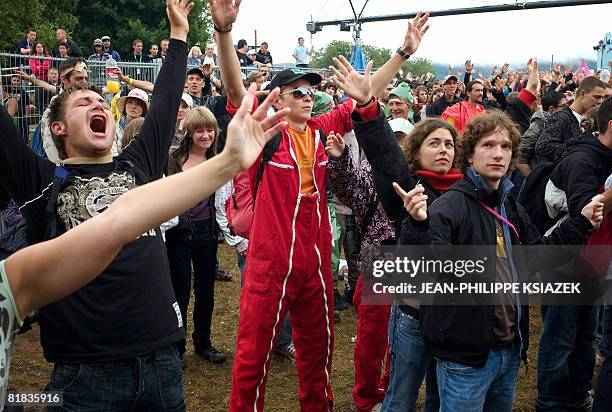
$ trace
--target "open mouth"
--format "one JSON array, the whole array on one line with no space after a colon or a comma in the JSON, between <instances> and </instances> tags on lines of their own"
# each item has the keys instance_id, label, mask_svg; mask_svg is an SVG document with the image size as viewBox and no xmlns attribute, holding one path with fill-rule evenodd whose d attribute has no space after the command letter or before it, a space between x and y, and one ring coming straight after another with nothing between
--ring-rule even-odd
<instances>
[{"instance_id":1,"label":"open mouth","mask_svg":"<svg viewBox=\"0 0 612 412\"><path fill-rule=\"evenodd\" d=\"M104 116L98 115L93 115L90 121L90 129L95 133L100 133L104 134L106 131L106 119Z\"/></svg>"}]
</instances>

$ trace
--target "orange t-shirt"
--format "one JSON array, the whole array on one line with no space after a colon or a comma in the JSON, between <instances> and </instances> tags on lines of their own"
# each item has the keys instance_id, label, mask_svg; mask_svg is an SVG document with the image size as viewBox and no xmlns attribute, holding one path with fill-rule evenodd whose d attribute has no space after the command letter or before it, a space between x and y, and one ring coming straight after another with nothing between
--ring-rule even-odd
<instances>
[{"instance_id":1,"label":"orange t-shirt","mask_svg":"<svg viewBox=\"0 0 612 412\"><path fill-rule=\"evenodd\" d=\"M315 154L314 145L314 137L310 127L306 127L306 131L297 131L291 128L288 128L288 132L295 144L297 161L300 173L301 183L300 194L313 194L315 190L313 171L314 158Z\"/></svg>"}]
</instances>

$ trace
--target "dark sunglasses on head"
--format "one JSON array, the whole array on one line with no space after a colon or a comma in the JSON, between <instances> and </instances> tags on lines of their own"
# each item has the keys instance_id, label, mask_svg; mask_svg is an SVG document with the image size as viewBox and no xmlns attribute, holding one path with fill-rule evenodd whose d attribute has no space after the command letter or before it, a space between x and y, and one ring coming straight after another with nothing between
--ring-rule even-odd
<instances>
[{"instance_id":1,"label":"dark sunglasses on head","mask_svg":"<svg viewBox=\"0 0 612 412\"><path fill-rule=\"evenodd\" d=\"M305 87L298 87L294 89L280 94L281 95L292 94L294 98L298 99L302 99L303 97L307 95L313 98L314 97L314 93L312 89Z\"/></svg>"}]
</instances>

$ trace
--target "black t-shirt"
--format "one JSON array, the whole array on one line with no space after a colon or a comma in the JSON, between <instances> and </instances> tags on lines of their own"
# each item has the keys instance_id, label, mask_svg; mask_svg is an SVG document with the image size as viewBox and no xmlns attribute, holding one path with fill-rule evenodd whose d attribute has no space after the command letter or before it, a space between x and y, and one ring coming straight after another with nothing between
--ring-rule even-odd
<instances>
[{"instance_id":1,"label":"black t-shirt","mask_svg":"<svg viewBox=\"0 0 612 412\"><path fill-rule=\"evenodd\" d=\"M261 63L264 64L273 64L273 60L271 55L268 51L266 54L261 54L263 53L259 52L256 55L256 61Z\"/></svg>"},{"instance_id":2,"label":"black t-shirt","mask_svg":"<svg viewBox=\"0 0 612 412\"><path fill-rule=\"evenodd\" d=\"M240 66L243 67L251 65L253 61L245 54L240 52L241 51L236 51L237 56L240 63Z\"/></svg>"},{"instance_id":3,"label":"black t-shirt","mask_svg":"<svg viewBox=\"0 0 612 412\"><path fill-rule=\"evenodd\" d=\"M75 363L111 361L145 355L173 344L185 335L170 277L166 251L159 229L155 229L124 246L111 264L93 281L75 293L40 310L41 342L48 362ZM112 163L96 164L64 165L69 174L58 196L56 208L56 220L59 234L102 212L120 195L136 186L161 177L174 131L178 109L185 78L187 46L183 41L171 40L167 58L161 68L153 95L153 101L139 134ZM54 164L34 154L19 138L7 113L3 109L0 114L0 180L20 207L38 240L42 239L42 225L44 213L55 170Z\"/></svg>"}]
</instances>

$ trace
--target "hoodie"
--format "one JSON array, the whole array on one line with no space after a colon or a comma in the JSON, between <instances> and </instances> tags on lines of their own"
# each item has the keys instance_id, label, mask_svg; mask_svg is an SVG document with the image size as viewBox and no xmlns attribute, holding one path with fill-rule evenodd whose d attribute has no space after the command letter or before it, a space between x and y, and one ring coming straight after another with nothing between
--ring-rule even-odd
<instances>
[{"instance_id":1,"label":"hoodie","mask_svg":"<svg viewBox=\"0 0 612 412\"><path fill-rule=\"evenodd\" d=\"M550 181L557 188L565 194L570 215L575 216L579 215L584 206L589 203L594 196L602 192L606 178L612 173L612 150L601 143L595 134L589 133L568 141L567 146L568 155L563 158L550 175Z\"/></svg>"}]
</instances>

